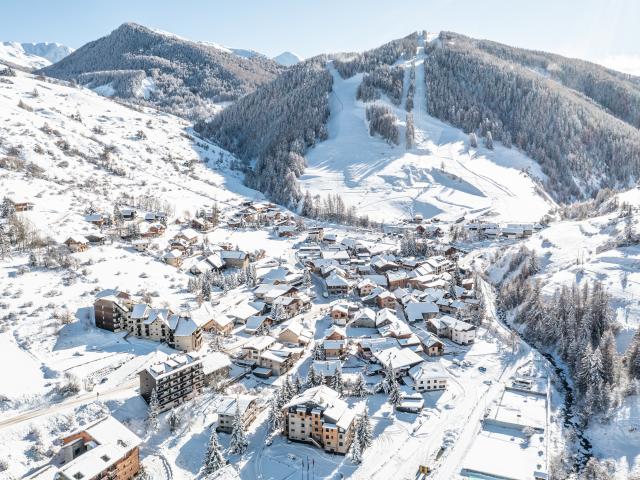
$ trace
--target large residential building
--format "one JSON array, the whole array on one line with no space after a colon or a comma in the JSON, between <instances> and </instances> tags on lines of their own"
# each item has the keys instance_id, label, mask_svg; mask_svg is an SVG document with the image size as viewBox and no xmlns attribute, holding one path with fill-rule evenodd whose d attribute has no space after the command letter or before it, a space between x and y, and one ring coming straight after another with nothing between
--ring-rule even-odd
<instances>
[{"instance_id":1,"label":"large residential building","mask_svg":"<svg viewBox=\"0 0 640 480\"><path fill-rule=\"evenodd\" d=\"M139 373L140 387L140 393L148 403L154 388L156 389L160 411L165 411L183 403L199 395L202 391L205 381L204 376L202 358L194 354L183 353L168 355L161 352L156 353L160 358Z\"/></svg>"},{"instance_id":2,"label":"large residential building","mask_svg":"<svg viewBox=\"0 0 640 480\"><path fill-rule=\"evenodd\" d=\"M285 427L285 435L292 440L311 443L329 452L344 454L348 451L352 441L355 425L356 412L348 407L347 403L339 398L338 392L326 386L322 385L317 387L313 387L294 397L283 407L286 418Z\"/></svg>"},{"instance_id":3,"label":"large residential building","mask_svg":"<svg viewBox=\"0 0 640 480\"><path fill-rule=\"evenodd\" d=\"M140 468L139 453L140 438L111 416L107 416L67 436L62 439L62 456L65 463L58 468L57 474L54 478L62 480L88 480L101 479L126 480L133 479L138 473Z\"/></svg>"},{"instance_id":4,"label":"large residential building","mask_svg":"<svg viewBox=\"0 0 640 480\"><path fill-rule=\"evenodd\" d=\"M173 348L184 351L194 351L200 349L202 342L202 331L206 324L211 322L207 316L199 314L202 308L189 312L184 312L177 314L166 308L154 308L145 303L139 303L135 304L127 294L120 292L106 295L98 295L94 303L95 322L97 327L102 328L116 332L125 330L138 337L163 342Z\"/></svg>"}]
</instances>

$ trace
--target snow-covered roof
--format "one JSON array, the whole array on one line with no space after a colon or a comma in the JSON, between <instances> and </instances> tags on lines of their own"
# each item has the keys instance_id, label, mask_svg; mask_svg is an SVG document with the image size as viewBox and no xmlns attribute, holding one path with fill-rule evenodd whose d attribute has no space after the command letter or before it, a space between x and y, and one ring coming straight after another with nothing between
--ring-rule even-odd
<instances>
[{"instance_id":1,"label":"snow-covered roof","mask_svg":"<svg viewBox=\"0 0 640 480\"><path fill-rule=\"evenodd\" d=\"M260 336L252 337L241 347L244 349L254 349L260 351L264 350L271 346L276 341L273 337L265 335Z\"/></svg>"},{"instance_id":2,"label":"snow-covered roof","mask_svg":"<svg viewBox=\"0 0 640 480\"><path fill-rule=\"evenodd\" d=\"M115 464L131 450L143 443L140 438L111 416L107 416L74 433L86 433L97 445L60 467L58 471L68 478L83 478L88 479L93 478L103 471Z\"/></svg>"},{"instance_id":3,"label":"snow-covered roof","mask_svg":"<svg viewBox=\"0 0 640 480\"><path fill-rule=\"evenodd\" d=\"M413 367L408 371L409 375L414 381L419 382L420 380L435 379L446 379L449 375L440 361L436 360L437 361L426 361Z\"/></svg>"},{"instance_id":4,"label":"snow-covered roof","mask_svg":"<svg viewBox=\"0 0 640 480\"><path fill-rule=\"evenodd\" d=\"M411 367L424 361L422 358L410 349L404 349L397 347L392 347L382 350L372 352L377 361L386 368L390 365L393 370L396 370Z\"/></svg>"},{"instance_id":5,"label":"snow-covered roof","mask_svg":"<svg viewBox=\"0 0 640 480\"><path fill-rule=\"evenodd\" d=\"M203 372L206 375L224 368L227 368L231 366L231 362L228 355L222 352L212 352L202 358Z\"/></svg>"},{"instance_id":6,"label":"snow-covered roof","mask_svg":"<svg viewBox=\"0 0 640 480\"><path fill-rule=\"evenodd\" d=\"M432 302L414 302L408 303L405 307L405 313L409 322L416 322L424 319L423 315L430 314L437 314L439 310L438 306Z\"/></svg>"},{"instance_id":7,"label":"snow-covered roof","mask_svg":"<svg viewBox=\"0 0 640 480\"><path fill-rule=\"evenodd\" d=\"M177 353L170 355L158 351L154 353L156 361L146 367L147 372L153 376L157 380L175 372L196 364L201 362L201 357L195 353Z\"/></svg>"},{"instance_id":8,"label":"snow-covered roof","mask_svg":"<svg viewBox=\"0 0 640 480\"><path fill-rule=\"evenodd\" d=\"M217 415L234 416L239 409L240 415L244 415L246 411L252 403L256 401L256 397L248 395L240 395L236 396L225 396L221 398L221 400L216 409Z\"/></svg>"}]
</instances>

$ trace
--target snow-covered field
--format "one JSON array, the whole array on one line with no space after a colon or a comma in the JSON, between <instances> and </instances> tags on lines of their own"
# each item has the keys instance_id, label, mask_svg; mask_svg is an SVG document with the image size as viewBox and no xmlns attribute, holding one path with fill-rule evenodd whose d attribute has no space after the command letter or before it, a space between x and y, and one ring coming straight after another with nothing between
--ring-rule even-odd
<instances>
[{"instance_id":1,"label":"snow-covered field","mask_svg":"<svg viewBox=\"0 0 640 480\"><path fill-rule=\"evenodd\" d=\"M366 104L356 99L356 91L362 79L362 73L345 80L330 66L334 81L330 101L331 115L328 124L329 138L313 148L306 155L308 167L301 179L301 188L315 195L340 194L348 205L355 205L360 213L385 222L392 222L419 214L426 218L436 217L447 220L490 214L498 221L538 221L554 204L546 194L539 191L531 177L542 179L544 175L538 164L514 148L508 149L497 143L494 150L470 148L467 134L428 115L425 103L424 54L420 53L402 64L405 69L416 68L414 117L415 129L415 146L409 150L405 149L404 130L406 114L404 108L395 106L387 99L377 100L392 109L400 120L400 146L391 145L380 138L370 136L365 115ZM408 73L405 77L405 98L408 80Z\"/></svg>"}]
</instances>

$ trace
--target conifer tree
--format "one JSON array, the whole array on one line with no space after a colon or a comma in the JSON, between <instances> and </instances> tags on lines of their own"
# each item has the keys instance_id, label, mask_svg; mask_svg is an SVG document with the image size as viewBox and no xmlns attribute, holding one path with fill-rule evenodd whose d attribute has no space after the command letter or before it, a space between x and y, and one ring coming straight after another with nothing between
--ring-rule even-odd
<instances>
[{"instance_id":1,"label":"conifer tree","mask_svg":"<svg viewBox=\"0 0 640 480\"><path fill-rule=\"evenodd\" d=\"M151 393L149 402L148 407L149 407L148 418L148 422L149 428L151 432L156 432L158 428L158 424L159 402L157 393L157 389L154 387Z\"/></svg>"},{"instance_id":2,"label":"conifer tree","mask_svg":"<svg viewBox=\"0 0 640 480\"><path fill-rule=\"evenodd\" d=\"M206 475L211 475L226 465L227 462L222 453L215 428L212 428L208 446L204 461L203 472Z\"/></svg>"},{"instance_id":3,"label":"conifer tree","mask_svg":"<svg viewBox=\"0 0 640 480\"><path fill-rule=\"evenodd\" d=\"M232 429L230 447L232 452L236 454L243 454L246 450L248 446L248 442L246 438L245 426L242 417L240 413L238 400L236 398L236 409L232 425Z\"/></svg>"}]
</instances>

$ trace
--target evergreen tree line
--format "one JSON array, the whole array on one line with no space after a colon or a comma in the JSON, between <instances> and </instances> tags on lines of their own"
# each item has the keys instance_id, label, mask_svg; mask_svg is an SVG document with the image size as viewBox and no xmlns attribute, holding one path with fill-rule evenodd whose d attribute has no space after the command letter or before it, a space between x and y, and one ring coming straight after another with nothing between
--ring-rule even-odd
<instances>
[{"instance_id":1,"label":"evergreen tree line","mask_svg":"<svg viewBox=\"0 0 640 480\"><path fill-rule=\"evenodd\" d=\"M375 100L380 98L380 91L385 93L395 105L399 105L402 97L404 76L404 68L397 66L392 67L383 65L364 75L362 81L357 90L356 98L365 102Z\"/></svg>"},{"instance_id":2,"label":"evergreen tree line","mask_svg":"<svg viewBox=\"0 0 640 480\"><path fill-rule=\"evenodd\" d=\"M214 271L209 271L204 273L197 277L191 277L188 282L187 288L190 293L195 294L200 303L211 299L211 290L215 287L219 288L224 292L242 285L246 285L251 288L257 285L257 275L255 265L251 264L247 268L225 273Z\"/></svg>"},{"instance_id":3,"label":"evergreen tree line","mask_svg":"<svg viewBox=\"0 0 640 480\"><path fill-rule=\"evenodd\" d=\"M40 72L50 77L87 84L93 87L109 84L115 89L115 95L145 105L152 105L175 114L193 119L201 119L210 116L212 103L237 99L272 79L283 70L278 64L260 55L249 58L243 58L215 47L166 35L132 23L125 23L106 36L85 45L53 65L43 68ZM153 88L142 95L142 86L145 79L153 80Z\"/></svg>"},{"instance_id":4,"label":"evergreen tree line","mask_svg":"<svg viewBox=\"0 0 640 480\"><path fill-rule=\"evenodd\" d=\"M318 57L293 66L270 83L264 85L251 94L246 95L214 117L210 121L197 123L194 128L203 136L209 138L247 162L256 160L254 169L247 168L246 184L261 191L274 201L286 205L295 205L302 197L297 181L305 167L304 153L319 140L327 139L326 122L329 116L328 96L332 86L332 78L324 65L324 58Z\"/></svg>"},{"instance_id":5,"label":"evergreen tree line","mask_svg":"<svg viewBox=\"0 0 640 480\"><path fill-rule=\"evenodd\" d=\"M501 59L464 41L454 34L442 33L440 38L442 47L430 49L425 61L428 113L470 132L478 132L483 136L498 140L508 147L514 144L540 163L547 176L546 185L558 201L566 202L595 195L601 187L620 188L626 186L640 174L640 131L613 116L600 106L558 83L550 82L544 77L526 68Z\"/></svg>"},{"instance_id":6,"label":"evergreen tree line","mask_svg":"<svg viewBox=\"0 0 640 480\"><path fill-rule=\"evenodd\" d=\"M398 125L398 118L387 106L380 104L368 105L366 109L366 118L369 123L369 132L371 136L379 135L387 141L388 143L398 145L400 141L400 137Z\"/></svg>"},{"instance_id":7,"label":"evergreen tree line","mask_svg":"<svg viewBox=\"0 0 640 480\"><path fill-rule=\"evenodd\" d=\"M555 352L566 365L575 386L575 393L585 424L593 414L606 413L610 407L620 405L621 396L640 392L640 330L623 356L617 354L615 338L618 328L610 305L611 299L601 282L586 283L580 288L576 285L558 288L551 298L542 296L542 283L531 278L538 270L535 253L523 247L511 261L498 295L498 306L501 313L511 310L515 312L514 321L521 325L525 339L544 351Z\"/></svg>"},{"instance_id":8,"label":"evergreen tree line","mask_svg":"<svg viewBox=\"0 0 640 480\"><path fill-rule=\"evenodd\" d=\"M321 195L311 196L307 190L302 200L301 215L310 218L366 228L374 228L382 226L370 220L368 216L364 215L358 215L356 207L352 205L348 207L342 198L339 194L328 194L324 199L319 196Z\"/></svg>"},{"instance_id":9,"label":"evergreen tree line","mask_svg":"<svg viewBox=\"0 0 640 480\"><path fill-rule=\"evenodd\" d=\"M530 68L544 76L551 78L574 90L579 92L588 97L614 115L624 121L636 127L640 127L640 81L635 77L587 61L563 57L555 54L512 47L487 40L472 40L460 35L456 35L480 49L504 60Z\"/></svg>"},{"instance_id":10,"label":"evergreen tree line","mask_svg":"<svg viewBox=\"0 0 640 480\"><path fill-rule=\"evenodd\" d=\"M407 112L411 112L414 106L415 84L415 76L416 74L415 69L415 65L409 70L409 83L407 92L407 96L405 104L405 108Z\"/></svg>"},{"instance_id":11,"label":"evergreen tree line","mask_svg":"<svg viewBox=\"0 0 640 480\"><path fill-rule=\"evenodd\" d=\"M413 33L403 38L394 40L374 49L361 53L337 55L332 64L344 79L349 78L357 73L366 72L371 72L378 67L382 65L391 65L396 62L399 58L406 58L415 55L418 37L417 33Z\"/></svg>"}]
</instances>

